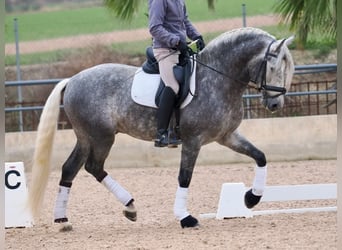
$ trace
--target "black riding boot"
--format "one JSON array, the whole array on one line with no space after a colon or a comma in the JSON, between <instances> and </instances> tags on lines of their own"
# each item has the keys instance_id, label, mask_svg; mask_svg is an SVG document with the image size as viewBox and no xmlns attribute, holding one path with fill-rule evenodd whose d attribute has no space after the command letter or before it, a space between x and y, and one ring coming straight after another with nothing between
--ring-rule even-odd
<instances>
[{"instance_id":1,"label":"black riding boot","mask_svg":"<svg viewBox=\"0 0 342 250\"><path fill-rule=\"evenodd\" d=\"M168 144L176 145L181 144L180 140L175 141L175 139L169 138L168 129L170 120L174 107L176 100L176 95L173 90L169 87L165 87L162 93L160 98L159 107L157 111L157 135L155 141L155 146L158 147L164 147L170 145Z\"/></svg>"}]
</instances>

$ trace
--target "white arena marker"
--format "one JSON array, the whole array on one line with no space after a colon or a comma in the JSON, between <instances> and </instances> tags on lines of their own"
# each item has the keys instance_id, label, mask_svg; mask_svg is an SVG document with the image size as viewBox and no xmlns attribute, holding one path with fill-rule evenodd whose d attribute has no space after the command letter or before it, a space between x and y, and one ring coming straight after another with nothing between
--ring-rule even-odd
<instances>
[{"instance_id":1,"label":"white arena marker","mask_svg":"<svg viewBox=\"0 0 342 250\"><path fill-rule=\"evenodd\" d=\"M32 227L33 223L32 217L27 207L26 203L28 196L28 192L27 188L23 162L6 162L5 165L5 228L16 227Z\"/></svg>"},{"instance_id":2,"label":"white arena marker","mask_svg":"<svg viewBox=\"0 0 342 250\"><path fill-rule=\"evenodd\" d=\"M244 202L244 196L246 191L248 190L243 183L224 183L222 186L217 213L200 214L202 218L214 218L218 219L242 217L252 217L258 215L290 213L321 212L330 212L337 211L337 206L330 207L296 208L272 210L265 210L261 211L255 210L254 211L246 208ZM310 200L333 200L337 199L337 187L336 183L327 183L325 184L288 185L278 186L266 186L261 202L301 201Z\"/></svg>"},{"instance_id":3,"label":"white arena marker","mask_svg":"<svg viewBox=\"0 0 342 250\"><path fill-rule=\"evenodd\" d=\"M216 219L232 218L237 217L252 217L252 211L245 206L244 201L244 195L246 191L246 187L245 187L244 183L224 183L222 186L218 208L216 216Z\"/></svg>"}]
</instances>

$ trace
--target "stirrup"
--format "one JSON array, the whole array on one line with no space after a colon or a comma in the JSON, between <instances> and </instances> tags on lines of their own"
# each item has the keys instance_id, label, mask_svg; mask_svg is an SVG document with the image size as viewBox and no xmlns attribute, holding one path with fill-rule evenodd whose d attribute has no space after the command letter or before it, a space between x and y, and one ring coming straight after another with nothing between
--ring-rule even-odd
<instances>
[{"instance_id":1,"label":"stirrup","mask_svg":"<svg viewBox=\"0 0 342 250\"><path fill-rule=\"evenodd\" d=\"M155 142L154 145L156 147L167 147L169 143L168 137L168 133L166 132L162 133L164 134L159 134L158 132L157 138L153 141Z\"/></svg>"},{"instance_id":2,"label":"stirrup","mask_svg":"<svg viewBox=\"0 0 342 250\"><path fill-rule=\"evenodd\" d=\"M182 143L181 139L176 136L172 138L170 136L168 142L168 147L171 148L177 148L178 146L178 145L182 144Z\"/></svg>"},{"instance_id":3,"label":"stirrup","mask_svg":"<svg viewBox=\"0 0 342 250\"><path fill-rule=\"evenodd\" d=\"M171 148L177 148L178 146L178 145L182 144L182 141L179 136L179 127L175 127L175 128L169 130L168 135L168 147Z\"/></svg>"}]
</instances>

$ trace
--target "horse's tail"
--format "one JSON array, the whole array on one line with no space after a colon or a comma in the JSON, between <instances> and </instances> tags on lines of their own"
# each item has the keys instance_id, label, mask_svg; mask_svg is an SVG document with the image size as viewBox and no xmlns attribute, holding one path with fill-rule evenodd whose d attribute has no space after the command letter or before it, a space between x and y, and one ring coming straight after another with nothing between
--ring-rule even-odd
<instances>
[{"instance_id":1,"label":"horse's tail","mask_svg":"<svg viewBox=\"0 0 342 250\"><path fill-rule=\"evenodd\" d=\"M33 217L37 217L39 210L41 204L42 204L44 192L45 191L50 170L50 159L52 151L52 147L55 133L57 129L57 123L59 115L60 104L61 100L62 92L66 85L69 79L64 79L58 83L52 91L46 102L40 118L40 121L38 126L36 142L35 143L35 149L33 157L32 174L31 186L29 190L28 204L31 211Z\"/></svg>"}]
</instances>

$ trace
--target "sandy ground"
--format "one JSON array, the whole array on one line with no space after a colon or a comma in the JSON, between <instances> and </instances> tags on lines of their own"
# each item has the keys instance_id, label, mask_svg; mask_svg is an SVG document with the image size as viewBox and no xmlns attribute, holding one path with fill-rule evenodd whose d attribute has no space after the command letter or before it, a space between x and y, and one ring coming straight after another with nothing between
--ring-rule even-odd
<instances>
[{"instance_id":1,"label":"sandy ground","mask_svg":"<svg viewBox=\"0 0 342 250\"><path fill-rule=\"evenodd\" d=\"M178 167L160 168L113 168L107 169L112 176L130 191L136 200L136 206L138 210L138 218L137 222L128 221L122 214L122 205L100 184L91 176L82 169L74 182L70 198L68 213L69 218L73 225L73 231L61 233L52 222L53 206L56 195L60 172L52 172L50 178L41 215L33 228L16 228L6 229L6 249L90 249L178 249L321 249L337 249L337 219L336 212L327 212L296 214L286 214L255 216L251 218L241 218L220 220L200 218L200 214L216 212L222 183L228 182L243 182L250 186L253 178L253 164L246 163L215 166L197 166L193 176L188 203L188 208L192 215L200 219L200 226L192 229L182 229L178 221L174 218L172 209L177 183ZM331 183L336 183L336 160L323 161L284 162L268 163L268 185ZM318 201L274 203L262 203L254 209L261 209L299 207L336 206L336 200L331 201ZM26 176L29 184L30 178L30 172Z\"/></svg>"}]
</instances>

